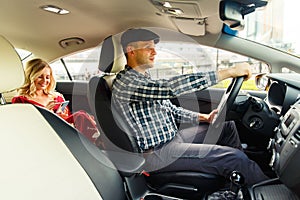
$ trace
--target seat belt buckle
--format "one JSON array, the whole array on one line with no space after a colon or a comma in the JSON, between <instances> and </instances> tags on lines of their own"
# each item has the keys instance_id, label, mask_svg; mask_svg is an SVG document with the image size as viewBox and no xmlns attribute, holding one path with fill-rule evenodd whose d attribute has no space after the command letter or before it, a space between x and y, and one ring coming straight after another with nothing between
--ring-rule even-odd
<instances>
[{"instance_id":1,"label":"seat belt buckle","mask_svg":"<svg viewBox=\"0 0 300 200\"><path fill-rule=\"evenodd\" d=\"M144 170L140 173L143 175L149 177L150 175L150 173L149 173Z\"/></svg>"}]
</instances>

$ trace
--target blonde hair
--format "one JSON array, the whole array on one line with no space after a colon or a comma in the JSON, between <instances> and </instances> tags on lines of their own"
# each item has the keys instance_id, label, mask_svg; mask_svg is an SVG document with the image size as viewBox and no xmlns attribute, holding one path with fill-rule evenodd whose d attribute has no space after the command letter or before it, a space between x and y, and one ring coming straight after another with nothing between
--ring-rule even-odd
<instances>
[{"instance_id":1,"label":"blonde hair","mask_svg":"<svg viewBox=\"0 0 300 200\"><path fill-rule=\"evenodd\" d=\"M50 69L50 82L48 86L43 92L47 94L53 95L54 90L56 86L56 82L53 75L52 69L48 63L41 59L37 58L31 60L26 63L25 74L25 81L22 87L18 89L18 93L19 95L23 95L35 98L36 87L34 83L35 80L42 74L42 70L47 67Z\"/></svg>"}]
</instances>

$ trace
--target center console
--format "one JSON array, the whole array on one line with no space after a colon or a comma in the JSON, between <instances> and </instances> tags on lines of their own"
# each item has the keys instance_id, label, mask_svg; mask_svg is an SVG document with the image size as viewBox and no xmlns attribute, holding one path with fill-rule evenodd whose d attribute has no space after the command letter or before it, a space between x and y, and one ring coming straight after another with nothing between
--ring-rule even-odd
<instances>
[{"instance_id":1,"label":"center console","mask_svg":"<svg viewBox=\"0 0 300 200\"><path fill-rule=\"evenodd\" d=\"M281 123L275 130L275 138L271 140L269 148L271 149L273 153L270 165L275 171L282 182L289 187L299 191L300 187L300 175L299 171L300 163L300 101L295 103L281 119Z\"/></svg>"},{"instance_id":2,"label":"center console","mask_svg":"<svg viewBox=\"0 0 300 200\"><path fill-rule=\"evenodd\" d=\"M275 136L271 139L268 147L272 152L272 157L270 163L270 165L276 173L279 178L255 185L251 189L251 199L275 199L282 200L299 199L300 195L300 175L299 171L300 165L300 100L293 104L284 116L280 118L280 122L279 126L275 128Z\"/></svg>"}]
</instances>

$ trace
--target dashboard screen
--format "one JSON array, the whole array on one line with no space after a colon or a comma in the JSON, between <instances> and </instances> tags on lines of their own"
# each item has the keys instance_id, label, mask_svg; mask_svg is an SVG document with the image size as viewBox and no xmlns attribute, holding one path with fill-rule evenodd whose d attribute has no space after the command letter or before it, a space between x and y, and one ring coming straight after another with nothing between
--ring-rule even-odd
<instances>
[{"instance_id":1,"label":"dashboard screen","mask_svg":"<svg viewBox=\"0 0 300 200\"><path fill-rule=\"evenodd\" d=\"M289 115L287 119L286 119L284 123L286 127L289 127L291 123L293 120L293 119L292 115Z\"/></svg>"}]
</instances>

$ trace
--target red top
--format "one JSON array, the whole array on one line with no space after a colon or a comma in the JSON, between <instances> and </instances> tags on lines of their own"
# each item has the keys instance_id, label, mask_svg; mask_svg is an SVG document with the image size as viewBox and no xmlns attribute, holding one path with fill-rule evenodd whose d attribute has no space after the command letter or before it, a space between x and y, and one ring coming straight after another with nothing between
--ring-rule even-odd
<instances>
[{"instance_id":1,"label":"red top","mask_svg":"<svg viewBox=\"0 0 300 200\"><path fill-rule=\"evenodd\" d=\"M43 107L45 107L45 106L33 100L31 100L24 96L15 96L17 97L13 97L12 102L13 103L28 103ZM59 96L58 96L53 99L57 102L63 102L65 101L63 97ZM65 109L65 113L69 114L67 115L69 116L71 114L69 109L67 106ZM59 107L59 104L58 104L54 106L53 111L56 112Z\"/></svg>"},{"instance_id":2,"label":"red top","mask_svg":"<svg viewBox=\"0 0 300 200\"><path fill-rule=\"evenodd\" d=\"M97 128L96 123L94 120L94 117L82 110L76 112L72 114L69 109L67 106L62 114L57 114L69 123L74 125L74 127L78 129L81 133L87 137L90 141L97 145L99 145L98 143L96 144L96 141L100 134ZM17 96L12 99L12 103L28 103L43 107L45 107L45 106L35 101L31 100L24 96ZM65 101L63 97L59 96L53 99L57 102L63 102ZM53 111L56 112L59 107L59 104L54 106Z\"/></svg>"}]
</instances>

